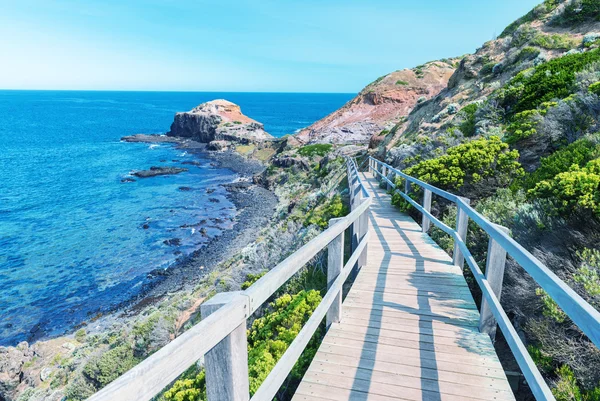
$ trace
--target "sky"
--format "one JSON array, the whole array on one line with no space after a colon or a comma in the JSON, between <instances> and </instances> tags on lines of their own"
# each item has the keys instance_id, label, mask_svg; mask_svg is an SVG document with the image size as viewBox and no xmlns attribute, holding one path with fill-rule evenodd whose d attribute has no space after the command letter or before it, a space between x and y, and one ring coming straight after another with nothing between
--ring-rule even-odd
<instances>
[{"instance_id":1,"label":"sky","mask_svg":"<svg viewBox=\"0 0 600 401\"><path fill-rule=\"evenodd\" d=\"M357 92L376 78L398 69L410 68L431 60L472 53L485 42L500 34L505 26L530 10L542 0L343 0L252 0L0 0L0 89L209 91L292 92Z\"/></svg>"}]
</instances>

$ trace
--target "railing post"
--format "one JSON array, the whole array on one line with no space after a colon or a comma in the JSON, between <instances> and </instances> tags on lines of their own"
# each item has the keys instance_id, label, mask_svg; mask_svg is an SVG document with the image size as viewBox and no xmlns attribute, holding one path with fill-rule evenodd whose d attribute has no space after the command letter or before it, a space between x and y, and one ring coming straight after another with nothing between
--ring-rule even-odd
<instances>
[{"instance_id":1,"label":"railing post","mask_svg":"<svg viewBox=\"0 0 600 401\"><path fill-rule=\"evenodd\" d=\"M394 182L395 180L395 174L392 170L392 174L394 178L392 179L390 179L386 174L386 179L387 177L390 181ZM390 191L392 188L391 184L388 182L386 182L387 186L387 191ZM389 175L389 172L388 173Z\"/></svg>"},{"instance_id":2,"label":"railing post","mask_svg":"<svg viewBox=\"0 0 600 401\"><path fill-rule=\"evenodd\" d=\"M357 249L362 233L362 222L359 216L351 225L352 229L351 246L352 254ZM355 197L355 202L351 209L354 210L357 206L361 204L363 198L362 195L362 191L359 190ZM352 278L356 277L358 270L360 266L360 260L353 266L352 273Z\"/></svg>"},{"instance_id":3,"label":"railing post","mask_svg":"<svg viewBox=\"0 0 600 401\"><path fill-rule=\"evenodd\" d=\"M407 195L409 195L411 190L411 185L409 180L405 178L405 184L404 193Z\"/></svg>"},{"instance_id":4,"label":"railing post","mask_svg":"<svg viewBox=\"0 0 600 401\"><path fill-rule=\"evenodd\" d=\"M367 234L369 229L369 214L370 206L359 216L360 225L360 229L359 242L362 241ZM367 244L361 254L358 261L359 268L366 266L367 262ZM366 200L362 197L363 201Z\"/></svg>"},{"instance_id":5,"label":"railing post","mask_svg":"<svg viewBox=\"0 0 600 401\"><path fill-rule=\"evenodd\" d=\"M343 250L344 246L344 232L341 232L328 246L327 284L328 290L342 272L344 260ZM342 291L341 289L326 314L326 326L328 330L332 323L338 323L341 321L342 307ZM333 225L343 218L334 218L329 221L329 228Z\"/></svg>"},{"instance_id":6,"label":"railing post","mask_svg":"<svg viewBox=\"0 0 600 401\"><path fill-rule=\"evenodd\" d=\"M423 207L427 212L431 212L432 192L428 189L424 189L423 202ZM429 230L430 226L430 219L424 214L423 213L422 220L422 232L426 234Z\"/></svg>"},{"instance_id":7,"label":"railing post","mask_svg":"<svg viewBox=\"0 0 600 401\"><path fill-rule=\"evenodd\" d=\"M486 278L498 300L500 300L501 296L507 253L505 249L492 238L489 239L485 274ZM480 317L480 325L479 323L480 332L487 333L494 342L495 339L497 323L484 296L482 299ZM499 225L493 225L498 229L506 233L510 232L507 228Z\"/></svg>"},{"instance_id":8,"label":"railing post","mask_svg":"<svg viewBox=\"0 0 600 401\"><path fill-rule=\"evenodd\" d=\"M468 222L469 218L465 211L457 204L457 217L456 230L459 237L466 243L467 232L468 228ZM458 245L457 241L455 241L454 246L453 257L453 261L454 265L458 266L462 269L464 265L464 256ZM468 205L470 204L470 200L466 198L460 198Z\"/></svg>"},{"instance_id":9,"label":"railing post","mask_svg":"<svg viewBox=\"0 0 600 401\"><path fill-rule=\"evenodd\" d=\"M237 328L214 347L205 355L206 387L208 401L249 401L249 384L246 324L242 323ZM201 305L201 314L204 319L235 298L241 296L241 292L219 293Z\"/></svg>"},{"instance_id":10,"label":"railing post","mask_svg":"<svg viewBox=\"0 0 600 401\"><path fill-rule=\"evenodd\" d=\"M387 177L387 168L386 166L382 166L382 175L379 180L381 182L382 182L386 183L385 179L382 177Z\"/></svg>"}]
</instances>

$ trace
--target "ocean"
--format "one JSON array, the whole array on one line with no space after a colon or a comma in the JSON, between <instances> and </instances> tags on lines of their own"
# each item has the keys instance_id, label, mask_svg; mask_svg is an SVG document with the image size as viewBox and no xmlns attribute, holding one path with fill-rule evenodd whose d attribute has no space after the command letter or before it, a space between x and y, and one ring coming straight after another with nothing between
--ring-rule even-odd
<instances>
[{"instance_id":1,"label":"ocean","mask_svg":"<svg viewBox=\"0 0 600 401\"><path fill-rule=\"evenodd\" d=\"M188 110L205 101L224 98L240 105L243 113L265 124L265 130L277 137L293 133L332 112L352 98L350 94L135 92L33 91L0 91L0 345L13 345L20 341L62 334L95 315L111 309L139 293L148 271L170 266L176 259L201 247L212 237L231 227L236 211L220 185L237 179L234 172L211 165L210 160L176 149L170 144L121 143L121 137L138 133L163 133L168 131L175 112ZM148 168L152 166L186 167L189 171L176 175L148 178L127 182L133 171ZM205 230L190 225L213 219L219 223L205 225Z\"/></svg>"}]
</instances>

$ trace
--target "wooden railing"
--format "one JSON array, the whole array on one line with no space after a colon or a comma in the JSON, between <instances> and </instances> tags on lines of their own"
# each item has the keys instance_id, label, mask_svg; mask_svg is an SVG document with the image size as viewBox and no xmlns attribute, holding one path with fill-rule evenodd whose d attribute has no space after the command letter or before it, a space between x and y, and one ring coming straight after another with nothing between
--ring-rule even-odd
<instances>
[{"instance_id":1,"label":"wooden railing","mask_svg":"<svg viewBox=\"0 0 600 401\"><path fill-rule=\"evenodd\" d=\"M368 228L368 213L371 200L360 179L355 161L347 158L347 171L352 210L347 216L330 221L330 227L280 263L245 291L220 293L200 306L203 320L91 397L89 401L144 401L152 399L186 370L204 356L205 361L207 396L209 401L244 401L250 399L249 392L247 341L246 335L247 319L258 309L286 282L322 250L328 249L328 289L321 302L279 361L253 396L251 401L271 401L288 375L320 324L325 319L328 328L331 323L340 321L343 284L355 266L364 266L366 262L366 248L369 237ZM352 227L353 251L344 265L344 231Z\"/></svg>"},{"instance_id":2,"label":"wooden railing","mask_svg":"<svg viewBox=\"0 0 600 401\"><path fill-rule=\"evenodd\" d=\"M469 199L457 196L407 175L385 163L369 156L368 169L375 175L392 191L399 194L422 214L422 231L427 232L432 222L454 239L453 263L461 268L466 261L483 294L480 315L480 330L489 334L494 339L497 324L500 328L534 395L537 400L551 400L555 399L501 305L500 300L504 270L507 254L511 256L563 310L569 317L589 338L600 349L600 313L596 310L559 278L540 261L508 235L508 230L489 221L470 206ZM489 235L488 253L484 275L465 243L469 218ZM430 213L432 193L456 204L457 208L457 217L456 228L449 227ZM423 204L418 204L409 195L413 184L423 189ZM396 177L401 177L404 181L404 192L396 186Z\"/></svg>"}]
</instances>

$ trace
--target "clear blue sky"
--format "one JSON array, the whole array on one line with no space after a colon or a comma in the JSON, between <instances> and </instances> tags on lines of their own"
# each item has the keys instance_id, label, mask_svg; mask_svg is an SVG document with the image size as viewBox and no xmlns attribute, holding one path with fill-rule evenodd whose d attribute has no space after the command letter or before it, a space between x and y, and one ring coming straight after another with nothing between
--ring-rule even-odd
<instances>
[{"instance_id":1,"label":"clear blue sky","mask_svg":"<svg viewBox=\"0 0 600 401\"><path fill-rule=\"evenodd\" d=\"M505 26L528 11L542 0L301 0L255 0L249 1L205 0L0 0L0 55L0 89L74 89L121 90L356 92L376 78L394 70L413 67L427 61L469 53L502 31Z\"/></svg>"}]
</instances>

